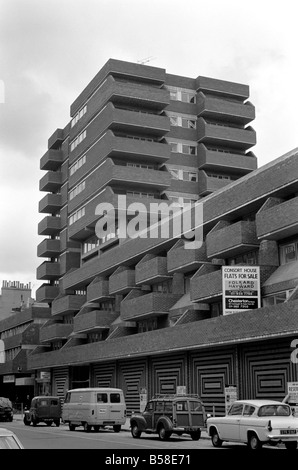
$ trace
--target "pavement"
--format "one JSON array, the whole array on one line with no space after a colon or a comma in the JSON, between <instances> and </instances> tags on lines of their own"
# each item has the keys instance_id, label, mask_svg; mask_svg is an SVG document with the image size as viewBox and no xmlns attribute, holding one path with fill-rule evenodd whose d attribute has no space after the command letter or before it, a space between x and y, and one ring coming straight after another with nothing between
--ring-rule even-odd
<instances>
[{"instance_id":1,"label":"pavement","mask_svg":"<svg viewBox=\"0 0 298 470\"><path fill-rule=\"evenodd\" d=\"M121 426L121 431L131 432L130 431L130 418L127 418L125 424ZM201 432L201 439L210 439L210 437L208 436L206 428L203 428ZM14 421L23 421L23 414L14 414ZM63 423L62 425L64 425Z\"/></svg>"}]
</instances>

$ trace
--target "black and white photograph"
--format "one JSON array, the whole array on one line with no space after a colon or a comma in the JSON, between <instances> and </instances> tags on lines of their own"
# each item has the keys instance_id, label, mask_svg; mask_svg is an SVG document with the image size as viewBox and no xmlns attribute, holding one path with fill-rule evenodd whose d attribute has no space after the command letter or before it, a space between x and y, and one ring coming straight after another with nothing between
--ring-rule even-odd
<instances>
[{"instance_id":1,"label":"black and white photograph","mask_svg":"<svg viewBox=\"0 0 298 470\"><path fill-rule=\"evenodd\" d=\"M30 450L30 457L47 450L97 450L98 464L110 467L150 468L160 465L190 468L199 463L200 451L209 460L248 463L250 458L290 461L298 449L298 110L297 86L298 68L297 1L171 0L0 0L0 221L0 449ZM23 464L22 452L17 454L18 463Z\"/></svg>"}]
</instances>

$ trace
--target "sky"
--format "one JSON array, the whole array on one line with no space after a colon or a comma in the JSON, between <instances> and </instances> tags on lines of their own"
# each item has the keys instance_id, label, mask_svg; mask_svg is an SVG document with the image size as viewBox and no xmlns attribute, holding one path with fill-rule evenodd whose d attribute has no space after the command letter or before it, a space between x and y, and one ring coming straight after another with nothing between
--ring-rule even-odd
<instances>
[{"instance_id":1,"label":"sky","mask_svg":"<svg viewBox=\"0 0 298 470\"><path fill-rule=\"evenodd\" d=\"M257 134L257 145L251 149L258 159L259 167L298 147L297 77L298 71L297 0L251 0L247 2L239 0L0 0L0 209L1 213L0 248L0 285L3 280L31 282L33 295L43 281L36 280L36 268L45 260L37 257L37 245L45 238L37 235L37 224L46 215L38 213L38 203L46 193L39 192L39 181L45 173L39 169L40 159L47 150L48 139L57 128L64 128L70 119L70 106L83 89L110 58L133 62L144 62L148 65L163 68L167 73L195 78L199 75L246 84L250 90L250 100L256 108L256 118L251 124Z\"/></svg>"}]
</instances>

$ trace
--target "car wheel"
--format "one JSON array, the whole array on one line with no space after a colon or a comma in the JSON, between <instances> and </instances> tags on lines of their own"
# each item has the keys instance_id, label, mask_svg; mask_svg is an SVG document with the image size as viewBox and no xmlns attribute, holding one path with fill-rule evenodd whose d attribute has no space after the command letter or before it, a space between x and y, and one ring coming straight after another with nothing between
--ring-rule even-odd
<instances>
[{"instance_id":1,"label":"car wheel","mask_svg":"<svg viewBox=\"0 0 298 470\"><path fill-rule=\"evenodd\" d=\"M214 447L221 447L223 442L219 437L218 433L216 432L218 431L214 431L211 437L211 440Z\"/></svg>"},{"instance_id":2,"label":"car wheel","mask_svg":"<svg viewBox=\"0 0 298 470\"><path fill-rule=\"evenodd\" d=\"M167 432L163 425L161 425L158 430L158 432L160 440L165 440L169 439L172 433L168 431Z\"/></svg>"},{"instance_id":3,"label":"car wheel","mask_svg":"<svg viewBox=\"0 0 298 470\"><path fill-rule=\"evenodd\" d=\"M46 424L47 426L51 426L52 425L52 421L47 421Z\"/></svg>"},{"instance_id":4,"label":"car wheel","mask_svg":"<svg viewBox=\"0 0 298 470\"><path fill-rule=\"evenodd\" d=\"M119 432L121 431L121 425L114 425L113 428L114 432L118 433Z\"/></svg>"},{"instance_id":5,"label":"car wheel","mask_svg":"<svg viewBox=\"0 0 298 470\"><path fill-rule=\"evenodd\" d=\"M256 434L251 434L248 439L248 445L249 449L254 450L258 450L262 448L262 444L258 438Z\"/></svg>"},{"instance_id":6,"label":"car wheel","mask_svg":"<svg viewBox=\"0 0 298 470\"><path fill-rule=\"evenodd\" d=\"M58 427L60 426L60 420L55 420L55 424L57 428Z\"/></svg>"},{"instance_id":7,"label":"car wheel","mask_svg":"<svg viewBox=\"0 0 298 470\"><path fill-rule=\"evenodd\" d=\"M32 423L34 427L37 426L37 422L38 423L36 419L32 418Z\"/></svg>"},{"instance_id":8,"label":"car wheel","mask_svg":"<svg viewBox=\"0 0 298 470\"><path fill-rule=\"evenodd\" d=\"M95 432L99 432L100 426L98 425L94 425L96 426L93 426Z\"/></svg>"},{"instance_id":9,"label":"car wheel","mask_svg":"<svg viewBox=\"0 0 298 470\"><path fill-rule=\"evenodd\" d=\"M86 421L83 425L84 430L85 432L89 432L91 431L91 427Z\"/></svg>"},{"instance_id":10,"label":"car wheel","mask_svg":"<svg viewBox=\"0 0 298 470\"><path fill-rule=\"evenodd\" d=\"M71 431L75 431L75 425L71 423L69 423L69 430Z\"/></svg>"},{"instance_id":11,"label":"car wheel","mask_svg":"<svg viewBox=\"0 0 298 470\"><path fill-rule=\"evenodd\" d=\"M297 448L297 442L295 441L288 441L290 442L285 442L285 446L287 450L296 450Z\"/></svg>"},{"instance_id":12,"label":"car wheel","mask_svg":"<svg viewBox=\"0 0 298 470\"><path fill-rule=\"evenodd\" d=\"M28 420L25 416L23 420L23 421L26 426L30 426L31 423L30 420Z\"/></svg>"},{"instance_id":13,"label":"car wheel","mask_svg":"<svg viewBox=\"0 0 298 470\"><path fill-rule=\"evenodd\" d=\"M139 429L137 424L135 423L133 423L131 427L131 434L133 438L140 438L142 433Z\"/></svg>"},{"instance_id":14,"label":"car wheel","mask_svg":"<svg viewBox=\"0 0 298 470\"><path fill-rule=\"evenodd\" d=\"M190 435L193 441L194 440L196 441L200 439L201 435L201 431L199 430L200 431L191 432Z\"/></svg>"}]
</instances>

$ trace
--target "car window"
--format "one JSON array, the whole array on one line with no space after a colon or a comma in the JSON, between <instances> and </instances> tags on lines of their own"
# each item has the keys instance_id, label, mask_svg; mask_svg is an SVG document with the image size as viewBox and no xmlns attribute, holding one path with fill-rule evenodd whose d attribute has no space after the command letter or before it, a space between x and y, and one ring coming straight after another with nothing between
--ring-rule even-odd
<instances>
[{"instance_id":1,"label":"car window","mask_svg":"<svg viewBox=\"0 0 298 470\"><path fill-rule=\"evenodd\" d=\"M51 405L54 406L58 406L58 400L53 399L52 401L51 399Z\"/></svg>"},{"instance_id":2,"label":"car window","mask_svg":"<svg viewBox=\"0 0 298 470\"><path fill-rule=\"evenodd\" d=\"M107 403L108 401L108 397L106 393L97 393L97 402L100 403Z\"/></svg>"},{"instance_id":3,"label":"car window","mask_svg":"<svg viewBox=\"0 0 298 470\"><path fill-rule=\"evenodd\" d=\"M155 411L158 412L163 412L164 406L164 402L161 401L157 401L156 404Z\"/></svg>"},{"instance_id":4,"label":"car window","mask_svg":"<svg viewBox=\"0 0 298 470\"><path fill-rule=\"evenodd\" d=\"M177 401L176 406L177 411L188 411L188 405L187 401Z\"/></svg>"},{"instance_id":5,"label":"car window","mask_svg":"<svg viewBox=\"0 0 298 470\"><path fill-rule=\"evenodd\" d=\"M243 405L244 404L233 404L230 409L228 413L228 415L242 415Z\"/></svg>"},{"instance_id":6,"label":"car window","mask_svg":"<svg viewBox=\"0 0 298 470\"><path fill-rule=\"evenodd\" d=\"M40 404L39 402L40 406L47 406L48 405L48 401L46 400L40 400Z\"/></svg>"},{"instance_id":7,"label":"car window","mask_svg":"<svg viewBox=\"0 0 298 470\"><path fill-rule=\"evenodd\" d=\"M120 394L118 393L111 393L110 396L110 402L113 403L120 403Z\"/></svg>"},{"instance_id":8,"label":"car window","mask_svg":"<svg viewBox=\"0 0 298 470\"><path fill-rule=\"evenodd\" d=\"M173 407L172 402L168 401L166 403L165 401L164 407L164 411L167 412L172 412Z\"/></svg>"},{"instance_id":9,"label":"car window","mask_svg":"<svg viewBox=\"0 0 298 470\"><path fill-rule=\"evenodd\" d=\"M66 395L64 402L65 403L69 403L70 402L71 394L70 392L67 392Z\"/></svg>"},{"instance_id":10,"label":"car window","mask_svg":"<svg viewBox=\"0 0 298 470\"><path fill-rule=\"evenodd\" d=\"M189 402L190 410L191 411L202 411L202 403L198 401L191 401Z\"/></svg>"},{"instance_id":11,"label":"car window","mask_svg":"<svg viewBox=\"0 0 298 470\"><path fill-rule=\"evenodd\" d=\"M255 407L254 407L250 405L245 405L244 408L243 415L246 416L251 416L254 412L255 411Z\"/></svg>"},{"instance_id":12,"label":"car window","mask_svg":"<svg viewBox=\"0 0 298 470\"><path fill-rule=\"evenodd\" d=\"M261 407L260 408L258 412L258 416L290 416L291 414L291 410L289 406L287 405L265 405Z\"/></svg>"},{"instance_id":13,"label":"car window","mask_svg":"<svg viewBox=\"0 0 298 470\"><path fill-rule=\"evenodd\" d=\"M146 412L152 412L154 408L154 403L152 402L148 402L145 409Z\"/></svg>"}]
</instances>

